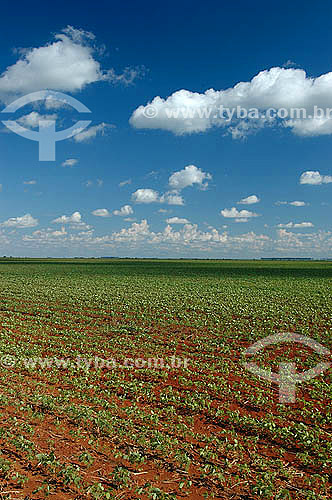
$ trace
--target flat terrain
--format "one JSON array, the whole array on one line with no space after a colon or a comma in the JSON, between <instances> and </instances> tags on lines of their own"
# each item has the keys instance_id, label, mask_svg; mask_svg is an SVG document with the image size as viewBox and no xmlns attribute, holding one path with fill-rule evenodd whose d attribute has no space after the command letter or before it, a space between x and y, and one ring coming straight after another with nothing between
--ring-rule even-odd
<instances>
[{"instance_id":1,"label":"flat terrain","mask_svg":"<svg viewBox=\"0 0 332 500\"><path fill-rule=\"evenodd\" d=\"M295 403L279 404L278 385L259 378L245 369L243 351L257 340L278 332L294 332L311 338L332 349L332 262L97 260L24 260L0 259L0 266L0 449L0 499L11 499L182 499L224 498L231 499L331 499L331 395L331 369L298 386ZM329 359L299 343L269 346L252 358L259 365L277 372L280 361L294 361L301 372ZM156 367L152 358L158 358L161 364Z\"/></svg>"}]
</instances>

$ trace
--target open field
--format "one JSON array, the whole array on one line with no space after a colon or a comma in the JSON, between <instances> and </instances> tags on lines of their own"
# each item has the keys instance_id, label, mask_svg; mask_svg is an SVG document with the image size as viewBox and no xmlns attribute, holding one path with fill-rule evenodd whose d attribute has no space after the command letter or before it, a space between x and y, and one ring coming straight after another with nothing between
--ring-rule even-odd
<instances>
[{"instance_id":1,"label":"open field","mask_svg":"<svg viewBox=\"0 0 332 500\"><path fill-rule=\"evenodd\" d=\"M0 259L0 374L1 380L0 403L1 412L0 435L0 499L136 499L213 498L246 499L331 499L331 395L331 370L297 387L296 403L279 404L277 385L258 378L243 368L243 351L258 339L279 332L293 332L310 337L330 349L332 345L332 262L168 261L130 260L22 260ZM259 364L277 371L280 361L293 359L299 372L327 360L300 344L281 344L266 349L254 357ZM169 368L155 367L150 358L162 358Z\"/></svg>"}]
</instances>

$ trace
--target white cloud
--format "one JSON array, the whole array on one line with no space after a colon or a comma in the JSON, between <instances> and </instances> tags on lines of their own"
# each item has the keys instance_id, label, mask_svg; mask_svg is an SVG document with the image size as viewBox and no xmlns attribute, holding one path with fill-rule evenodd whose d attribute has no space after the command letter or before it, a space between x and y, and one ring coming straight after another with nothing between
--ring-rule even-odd
<instances>
[{"instance_id":1,"label":"white cloud","mask_svg":"<svg viewBox=\"0 0 332 500\"><path fill-rule=\"evenodd\" d=\"M66 160L61 164L64 167L71 167L75 166L78 162L78 160L76 159L71 158Z\"/></svg>"},{"instance_id":2,"label":"white cloud","mask_svg":"<svg viewBox=\"0 0 332 500\"><path fill-rule=\"evenodd\" d=\"M145 219L138 223L134 222L128 229L123 228L120 232L116 233L117 232L113 233L110 239L120 242L123 241L135 241L143 239L149 235L149 225Z\"/></svg>"},{"instance_id":3,"label":"white cloud","mask_svg":"<svg viewBox=\"0 0 332 500\"><path fill-rule=\"evenodd\" d=\"M82 217L80 213L81 212L76 211L70 216L68 216L64 215L60 217L53 220L53 223L59 223L63 224L74 223L79 223L82 221Z\"/></svg>"},{"instance_id":4,"label":"white cloud","mask_svg":"<svg viewBox=\"0 0 332 500\"><path fill-rule=\"evenodd\" d=\"M165 203L169 205L184 205L184 201L182 196L176 191L169 191L161 195L155 190L148 188L142 188L135 191L132 195L132 200L137 203L155 203L153 202Z\"/></svg>"},{"instance_id":5,"label":"white cloud","mask_svg":"<svg viewBox=\"0 0 332 500\"><path fill-rule=\"evenodd\" d=\"M235 217L234 222L239 223L244 223L248 222L249 219L245 217L241 218L236 218Z\"/></svg>"},{"instance_id":6,"label":"white cloud","mask_svg":"<svg viewBox=\"0 0 332 500\"><path fill-rule=\"evenodd\" d=\"M298 223L288 222L290 223L282 224L278 224L278 226L276 227L283 228L305 228L314 227L313 223L309 222L304 222Z\"/></svg>"},{"instance_id":7,"label":"white cloud","mask_svg":"<svg viewBox=\"0 0 332 500\"><path fill-rule=\"evenodd\" d=\"M103 187L104 181L100 179L95 180L97 181L88 180L83 183L83 185L87 188L89 188L95 185L99 188Z\"/></svg>"},{"instance_id":8,"label":"white cloud","mask_svg":"<svg viewBox=\"0 0 332 500\"><path fill-rule=\"evenodd\" d=\"M93 211L92 214L99 217L110 217L111 215L107 209L97 209Z\"/></svg>"},{"instance_id":9,"label":"white cloud","mask_svg":"<svg viewBox=\"0 0 332 500\"><path fill-rule=\"evenodd\" d=\"M93 55L94 51L90 42L94 38L92 34L71 28L67 28L55 36L54 42L38 48L29 49L23 53L21 58L13 65L7 68L0 78L0 94L23 94L47 88L72 92L80 90L89 84L103 79L103 74L99 62L94 59Z\"/></svg>"},{"instance_id":10,"label":"white cloud","mask_svg":"<svg viewBox=\"0 0 332 500\"><path fill-rule=\"evenodd\" d=\"M329 231L322 231L306 233L294 233L285 229L279 229L277 232L279 240L274 240L274 250L287 253L291 252L296 255L300 254L309 256L316 255L321 255L330 256L332 249L332 233Z\"/></svg>"},{"instance_id":11,"label":"white cloud","mask_svg":"<svg viewBox=\"0 0 332 500\"><path fill-rule=\"evenodd\" d=\"M55 114L42 115L37 112L34 111L26 115L21 116L17 121L19 123L23 126L27 127L28 128L38 128L39 126L39 122L41 122L47 120L54 120L54 122L57 118L57 115ZM1 83L1 78L0 81ZM42 122L41 125L42 127Z\"/></svg>"},{"instance_id":12,"label":"white cloud","mask_svg":"<svg viewBox=\"0 0 332 500\"><path fill-rule=\"evenodd\" d=\"M290 205L298 207L302 207L308 205L303 201L291 201L293 202L289 202L289 206Z\"/></svg>"},{"instance_id":13,"label":"white cloud","mask_svg":"<svg viewBox=\"0 0 332 500\"><path fill-rule=\"evenodd\" d=\"M130 185L132 181L131 179L126 179L128 180L125 180L119 183L119 187L122 187L126 185Z\"/></svg>"},{"instance_id":14,"label":"white cloud","mask_svg":"<svg viewBox=\"0 0 332 500\"><path fill-rule=\"evenodd\" d=\"M332 176L326 175L321 175L319 171L307 171L303 173L302 174L300 178L300 184L320 185L326 183L332 183Z\"/></svg>"},{"instance_id":15,"label":"white cloud","mask_svg":"<svg viewBox=\"0 0 332 500\"><path fill-rule=\"evenodd\" d=\"M25 215L21 217L11 218L4 222L0 224L0 226L4 227L23 228L27 228L34 227L38 225L38 220L32 217L31 214L25 214Z\"/></svg>"},{"instance_id":16,"label":"white cloud","mask_svg":"<svg viewBox=\"0 0 332 500\"><path fill-rule=\"evenodd\" d=\"M95 46L94 34L69 26L54 36L54 41L43 46L20 51L20 57L14 65L8 67L0 77L0 99L6 102L16 96L44 89L48 89L71 92L79 91L89 84L100 81L121 82L127 84L139 75L139 70L126 68L123 74L116 75L112 69L106 71L102 70L100 64L96 58L100 52Z\"/></svg>"},{"instance_id":17,"label":"white cloud","mask_svg":"<svg viewBox=\"0 0 332 500\"><path fill-rule=\"evenodd\" d=\"M190 222L185 218L181 218L174 216L176 217L169 218L165 221L169 224L189 224Z\"/></svg>"},{"instance_id":18,"label":"white cloud","mask_svg":"<svg viewBox=\"0 0 332 500\"><path fill-rule=\"evenodd\" d=\"M146 72L145 67L141 65L141 67L130 68L130 67L125 68L122 73L118 74L112 69L107 72L107 79L113 83L118 83L126 85L131 85L135 80L144 76Z\"/></svg>"},{"instance_id":19,"label":"white cloud","mask_svg":"<svg viewBox=\"0 0 332 500\"><path fill-rule=\"evenodd\" d=\"M41 103L36 102L35 105L36 106L44 107L47 110L56 110L70 108L69 104L65 98L57 100L56 100L50 95L45 98L45 100Z\"/></svg>"},{"instance_id":20,"label":"white cloud","mask_svg":"<svg viewBox=\"0 0 332 500\"><path fill-rule=\"evenodd\" d=\"M233 207L231 209L227 209L227 208L224 209L220 212L223 217L228 218L242 219L243 218L247 219L252 217L256 217L260 215L255 213L247 210L240 210L240 212L237 208Z\"/></svg>"},{"instance_id":21,"label":"white cloud","mask_svg":"<svg viewBox=\"0 0 332 500\"><path fill-rule=\"evenodd\" d=\"M70 216L64 215L57 218L52 221L54 223L61 224L65 225L66 224L70 224L71 229L82 229L87 230L91 229L91 226L87 225L82 219L80 212L76 211Z\"/></svg>"},{"instance_id":22,"label":"white cloud","mask_svg":"<svg viewBox=\"0 0 332 500\"><path fill-rule=\"evenodd\" d=\"M129 205L125 205L118 210L114 210L113 213L114 215L119 216L123 216L125 217L130 215L133 214L133 210L131 206Z\"/></svg>"},{"instance_id":23,"label":"white cloud","mask_svg":"<svg viewBox=\"0 0 332 500\"><path fill-rule=\"evenodd\" d=\"M286 201L278 201L274 204L278 206L285 205L289 205L299 207L307 206L309 204L303 201L294 201L290 202Z\"/></svg>"},{"instance_id":24,"label":"white cloud","mask_svg":"<svg viewBox=\"0 0 332 500\"><path fill-rule=\"evenodd\" d=\"M10 245L7 252L12 252L12 248L19 248L20 242L24 244L22 252L26 255L35 250L35 255L40 255L41 245L45 248L43 255L61 255L65 253L73 255L98 255L110 251L112 255L132 256L143 255L150 257L155 256L184 256L217 258L235 256L243 258L266 256L305 256L317 258L329 257L332 251L332 231L299 231L300 227L293 231L286 228L278 228L274 239L265 234L258 234L252 231L235 235L225 231L225 224L220 232L211 225L205 230L200 230L196 224L186 224L175 226L168 224L160 231L156 232L151 229L148 222L144 219L120 230L99 236L95 236L93 230L83 230L70 232L68 226L54 231L50 228L35 231L31 234L26 234L21 237L17 231L5 229L0 235L0 242L4 245Z\"/></svg>"},{"instance_id":25,"label":"white cloud","mask_svg":"<svg viewBox=\"0 0 332 500\"><path fill-rule=\"evenodd\" d=\"M177 190L181 190L188 186L192 186L196 183L200 188L204 189L208 186L208 182L203 182L209 180L212 178L211 174L204 172L199 168L194 165L188 165L183 169L172 174L169 179L169 185L172 189Z\"/></svg>"},{"instance_id":26,"label":"white cloud","mask_svg":"<svg viewBox=\"0 0 332 500\"><path fill-rule=\"evenodd\" d=\"M227 250L232 249L232 251L244 248L249 248L255 251L262 249L271 239L265 235L258 235L252 232L236 236L230 236L226 232L220 233L216 229L211 226L207 232L199 230L197 224L184 224L182 228L178 231L173 230L170 224L165 227L163 231L156 233L150 230L147 220L143 219L140 223L135 223L127 229L123 229L119 232L112 233L112 235L103 238L103 243L110 244L114 243L121 244L127 244L126 249L131 247L136 248L140 245L160 245L160 247L166 249L175 248L176 251L182 251L186 249L196 249L206 251L215 248Z\"/></svg>"},{"instance_id":27,"label":"white cloud","mask_svg":"<svg viewBox=\"0 0 332 500\"><path fill-rule=\"evenodd\" d=\"M300 223L294 223L294 228L303 228L314 227L314 224L310 222L302 222Z\"/></svg>"},{"instance_id":28,"label":"white cloud","mask_svg":"<svg viewBox=\"0 0 332 500\"><path fill-rule=\"evenodd\" d=\"M37 181L35 180L30 180L28 181L24 181L23 184L28 185L36 185Z\"/></svg>"},{"instance_id":29,"label":"white cloud","mask_svg":"<svg viewBox=\"0 0 332 500\"><path fill-rule=\"evenodd\" d=\"M67 234L67 233L63 225L61 229L62 230L51 231L51 235L55 236L56 237L63 236Z\"/></svg>"},{"instance_id":30,"label":"white cloud","mask_svg":"<svg viewBox=\"0 0 332 500\"><path fill-rule=\"evenodd\" d=\"M258 196L256 195L251 195L247 197L240 200L237 204L246 204L248 205L258 203L260 200Z\"/></svg>"},{"instance_id":31,"label":"white cloud","mask_svg":"<svg viewBox=\"0 0 332 500\"><path fill-rule=\"evenodd\" d=\"M168 191L160 197L160 201L161 203L165 203L169 205L175 205L180 206L184 205L184 200L182 196L176 191Z\"/></svg>"},{"instance_id":32,"label":"white cloud","mask_svg":"<svg viewBox=\"0 0 332 500\"><path fill-rule=\"evenodd\" d=\"M270 108L291 110L297 108L304 108L308 116L313 116L314 106L322 108L329 108L332 101L332 72L324 74L316 78L309 78L303 69L274 67L263 71L254 76L251 81L238 83L233 87L223 90L208 89L203 94L183 89L175 92L166 99L157 96L145 106L139 106L133 113L129 121L134 128L157 129L167 130L179 135L204 132L214 127L221 127L235 138L240 138L261 128L281 125L286 128L290 128L293 133L304 136L332 134L332 118L311 118L303 119L294 115L289 119L290 114L282 119L266 116L266 110ZM237 106L248 111L255 109L256 113L251 113L252 119L243 118L235 116ZM224 108L223 114L219 111Z\"/></svg>"},{"instance_id":33,"label":"white cloud","mask_svg":"<svg viewBox=\"0 0 332 500\"><path fill-rule=\"evenodd\" d=\"M317 117L313 118L290 120L286 120L283 126L291 128L294 133L299 136L308 137L324 135L332 135L332 119L327 117Z\"/></svg>"},{"instance_id":34,"label":"white cloud","mask_svg":"<svg viewBox=\"0 0 332 500\"><path fill-rule=\"evenodd\" d=\"M84 130L73 137L73 140L78 143L87 142L93 139L98 135L105 136L108 129L114 128L114 126L103 122L104 123L102 123L98 125L92 126Z\"/></svg>"},{"instance_id":35,"label":"white cloud","mask_svg":"<svg viewBox=\"0 0 332 500\"><path fill-rule=\"evenodd\" d=\"M140 203L144 203L148 204L149 203L158 202L159 200L159 193L156 191L152 189L148 188L143 188L136 190L132 195L132 200L135 202Z\"/></svg>"},{"instance_id":36,"label":"white cloud","mask_svg":"<svg viewBox=\"0 0 332 500\"><path fill-rule=\"evenodd\" d=\"M206 107L216 107L216 100L213 95L193 93L186 90L181 90L171 95L167 100L157 96L146 106L141 106L135 110L130 119L130 124L134 127L139 129L143 128L150 129L161 129L170 131L178 135L182 135L188 133L193 133L205 131L212 127L211 118L198 115L193 117L185 118L181 116L170 117L166 114L168 110L176 112L180 109L184 108L199 109ZM150 108L156 117L149 117L149 112Z\"/></svg>"},{"instance_id":37,"label":"white cloud","mask_svg":"<svg viewBox=\"0 0 332 500\"><path fill-rule=\"evenodd\" d=\"M190 186L196 185L202 190L206 189L208 185L207 181L212 178L211 174L204 172L199 168L194 165L188 165L183 169L172 174L169 178L168 184L171 189L162 194L155 190L148 188L143 188L139 189L134 193L132 195L132 200L139 203L149 203L156 202L179 206L184 205L184 200L181 194L180 194L183 189Z\"/></svg>"},{"instance_id":38,"label":"white cloud","mask_svg":"<svg viewBox=\"0 0 332 500\"><path fill-rule=\"evenodd\" d=\"M35 231L30 235L24 235L22 239L26 242L37 241L41 244L50 243L56 243L61 239L65 238L68 234L64 227L62 227L61 230L57 230L55 231L48 229L44 229Z\"/></svg>"},{"instance_id":39,"label":"white cloud","mask_svg":"<svg viewBox=\"0 0 332 500\"><path fill-rule=\"evenodd\" d=\"M236 255L240 258L251 256L258 258L262 256L305 256L319 258L323 258L331 255L332 247L332 231L316 231L295 232L281 228L277 230L275 239L263 234L257 234L252 231L234 236L226 232L220 232L211 226L205 231L199 229L196 224L185 224L178 229L168 224L164 229L158 232L152 231L147 221L143 220L126 228L101 236L94 236L93 231L88 230L71 233L63 228L57 231L49 229L38 231L23 236L22 240L25 246L24 252L28 252L34 247L40 256L40 246L48 247L44 254L52 255L60 248L58 255L70 251L75 255L80 254L100 255L100 253L111 249L112 255L135 256L139 254L149 256L157 255L164 256L179 256L190 255L194 257L203 256L218 257L222 256L227 257ZM2 244L18 245L17 233L13 231L3 236L0 230L0 240Z\"/></svg>"}]
</instances>

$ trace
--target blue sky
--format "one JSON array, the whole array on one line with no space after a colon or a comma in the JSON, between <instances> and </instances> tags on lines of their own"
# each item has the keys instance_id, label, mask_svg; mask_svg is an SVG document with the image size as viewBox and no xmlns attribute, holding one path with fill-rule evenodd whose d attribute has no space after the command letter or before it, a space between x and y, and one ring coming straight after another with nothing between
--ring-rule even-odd
<instances>
[{"instance_id":1,"label":"blue sky","mask_svg":"<svg viewBox=\"0 0 332 500\"><path fill-rule=\"evenodd\" d=\"M270 108L287 110L303 108L310 114L315 106L325 109L332 105L331 40L332 6L325 2L313 7L312 2L279 2L266 8L266 2L167 2L167 8L148 1L124 3L101 1L91 10L91 2L58 2L56 11L48 12L43 2L32 2L18 7L5 0L2 4L0 64L0 93L1 109L19 97L42 90L59 91L76 98L91 110L91 125L85 131L56 144L56 161L38 161L38 143L21 137L0 124L1 171L0 216L0 254L19 256L116 256L238 258L268 256L311 256L319 258L332 256L331 207L332 173L329 154L332 129L332 120L329 116L294 119L290 117L267 120L263 115ZM3 115L0 120L16 120L22 126L37 131L40 120L54 119L58 130L69 127L83 117L68 107L40 101L23 107L13 116ZM236 118L229 123L215 114L221 104L229 108L257 109L260 114L256 120ZM152 118L145 116L152 106L157 115ZM190 109L194 116L183 116L180 111ZM201 111L213 114L202 118Z\"/></svg>"}]
</instances>

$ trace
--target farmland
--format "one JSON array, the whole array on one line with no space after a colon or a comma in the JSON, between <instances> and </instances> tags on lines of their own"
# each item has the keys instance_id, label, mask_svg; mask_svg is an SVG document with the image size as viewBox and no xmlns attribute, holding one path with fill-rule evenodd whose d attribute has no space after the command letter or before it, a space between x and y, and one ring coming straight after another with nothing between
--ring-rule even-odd
<instances>
[{"instance_id":1,"label":"farmland","mask_svg":"<svg viewBox=\"0 0 332 500\"><path fill-rule=\"evenodd\" d=\"M102 260L44 260L0 259L0 374L1 380L0 403L0 499L7 499L176 499L230 498L235 499L331 499L331 370L297 386L296 403L279 404L277 385L257 377L243 367L243 351L258 339L280 332L294 332L308 337L332 349L332 262ZM277 372L280 361L293 359L299 372L311 368L325 359L303 345L280 345L267 348L255 356L256 363ZM165 360L163 368L144 361L153 358Z\"/></svg>"}]
</instances>

